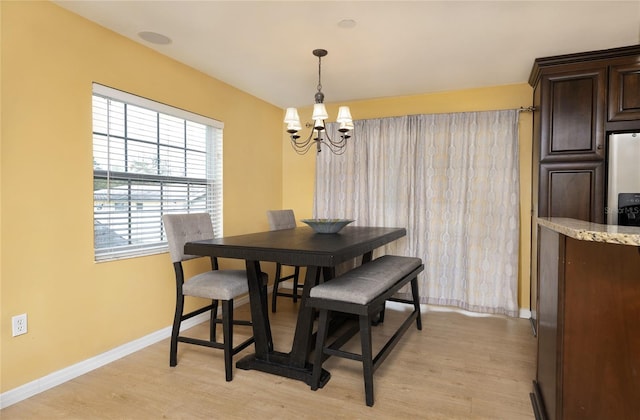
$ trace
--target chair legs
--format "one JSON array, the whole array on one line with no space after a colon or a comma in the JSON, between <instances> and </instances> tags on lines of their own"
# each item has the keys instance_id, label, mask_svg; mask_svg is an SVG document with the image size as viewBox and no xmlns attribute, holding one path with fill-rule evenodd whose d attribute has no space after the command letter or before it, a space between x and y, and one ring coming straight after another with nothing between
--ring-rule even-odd
<instances>
[{"instance_id":1,"label":"chair legs","mask_svg":"<svg viewBox=\"0 0 640 420\"><path fill-rule=\"evenodd\" d=\"M299 283L299 270L300 270L298 266L295 266L294 270L293 281L293 293L292 291L293 298L293 302L297 304L298 294L298 290L300 286Z\"/></svg>"},{"instance_id":2,"label":"chair legs","mask_svg":"<svg viewBox=\"0 0 640 420\"><path fill-rule=\"evenodd\" d=\"M181 295L177 298L175 311L171 337L170 344L170 366L173 367L177 365L177 347L180 328L184 303L184 296Z\"/></svg>"},{"instance_id":3,"label":"chair legs","mask_svg":"<svg viewBox=\"0 0 640 420\"><path fill-rule=\"evenodd\" d=\"M277 296L283 296L292 297L294 303L297 303L299 295L298 294L298 290L304 286L299 283L299 276L300 268L296 266L294 268L294 274L287 276L281 278L282 269L282 265L278 262L276 265L275 279L273 284L272 297L272 303L271 307L274 314L276 312L277 304ZM282 281L293 279L293 286L292 293L283 293L278 291L279 285Z\"/></svg>"},{"instance_id":4,"label":"chair legs","mask_svg":"<svg viewBox=\"0 0 640 420\"><path fill-rule=\"evenodd\" d=\"M177 300L176 309L172 330L170 352L170 366L174 368L177 364L177 350L178 342L183 342L191 344L215 348L222 349L224 354L225 374L226 381L231 381L233 377L233 356L254 342L253 336L247 339L234 348L233 331L233 325L251 326L251 322L244 320L235 320L233 313L234 300L222 300L222 319L217 318L218 301L214 299L210 305L193 311L187 314L183 314L184 302L184 296L180 295ZM205 312L209 310L211 311L209 334L209 340L198 339L184 336L180 336L180 330L181 322L185 320ZM216 324L222 322L223 334L223 342L218 342L216 338Z\"/></svg>"},{"instance_id":5,"label":"chair legs","mask_svg":"<svg viewBox=\"0 0 640 420\"><path fill-rule=\"evenodd\" d=\"M275 278L274 281L272 293L272 312L275 313L276 311L277 300L278 292L278 288L280 280L281 273L282 267L280 263L277 263L276 266Z\"/></svg>"},{"instance_id":6,"label":"chair legs","mask_svg":"<svg viewBox=\"0 0 640 420\"><path fill-rule=\"evenodd\" d=\"M218 301L213 299L212 303L212 307L210 321L210 341L215 342L216 340L216 332L218 307Z\"/></svg>"}]
</instances>

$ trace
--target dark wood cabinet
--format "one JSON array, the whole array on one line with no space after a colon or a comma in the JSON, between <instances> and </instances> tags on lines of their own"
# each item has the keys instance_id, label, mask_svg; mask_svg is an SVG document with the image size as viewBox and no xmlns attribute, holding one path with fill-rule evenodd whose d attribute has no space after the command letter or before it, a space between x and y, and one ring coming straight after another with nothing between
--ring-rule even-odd
<instances>
[{"instance_id":1,"label":"dark wood cabinet","mask_svg":"<svg viewBox=\"0 0 640 420\"><path fill-rule=\"evenodd\" d=\"M640 131L640 45L535 59L528 83L534 88L533 100L532 217L568 217L595 222L604 223L606 200L606 163L607 137L611 132ZM531 300L532 324L535 332L538 328L537 231L532 228L531 265Z\"/></svg>"},{"instance_id":2,"label":"dark wood cabinet","mask_svg":"<svg viewBox=\"0 0 640 420\"><path fill-rule=\"evenodd\" d=\"M601 223L604 223L604 203L602 199L604 183L604 162L600 161L590 162L564 162L540 163L540 183L542 191L539 198L540 213L550 217L567 217Z\"/></svg>"},{"instance_id":3,"label":"dark wood cabinet","mask_svg":"<svg viewBox=\"0 0 640 420\"><path fill-rule=\"evenodd\" d=\"M534 85L534 134L533 179L537 188L532 201L538 206L534 210L534 216L547 217L569 217L596 222L604 222L605 189L605 171L604 164L606 156L605 138L606 106L608 65L601 62L571 62L560 66L556 57L547 68L545 59L537 59L532 74L536 74Z\"/></svg>"},{"instance_id":4,"label":"dark wood cabinet","mask_svg":"<svg viewBox=\"0 0 640 420\"><path fill-rule=\"evenodd\" d=\"M637 420L640 416L640 306L640 249L636 246L577 240L545 227L540 227L540 266L539 270L540 294L537 377L535 381L533 399L536 417L544 419L596 419Z\"/></svg>"},{"instance_id":5,"label":"dark wood cabinet","mask_svg":"<svg viewBox=\"0 0 640 420\"><path fill-rule=\"evenodd\" d=\"M543 277L548 278L550 268L539 265L540 258L565 258L558 250L549 250L548 242L541 241L535 221L537 217L565 217L605 224L607 169L607 140L610 133L640 131L640 45L619 48L535 59L528 83L533 87L532 210L533 221L531 255L531 301L532 325L538 338L538 362L537 377L548 378L538 382L540 388L537 393L544 402L550 418L562 419L599 417L580 417L579 406L563 405L563 399L582 388L576 382L562 383L563 373L558 371L563 344L566 338L552 321L561 315L556 311L563 310L564 289L551 290L540 285ZM583 314L574 311L575 322ZM583 306L578 310L593 311L590 307ZM596 398L593 390L589 390L590 398ZM559 349L556 354L548 349Z\"/></svg>"},{"instance_id":6,"label":"dark wood cabinet","mask_svg":"<svg viewBox=\"0 0 640 420\"><path fill-rule=\"evenodd\" d=\"M606 170L606 139L609 132L640 130L640 45L626 47L535 59L528 83L534 88L533 171L533 216L543 216L572 217L595 222L604 222ZM575 173L562 170L556 174L548 163L570 164ZM568 200L566 195L558 195L560 189L579 200ZM570 192L566 188L572 180L575 184Z\"/></svg>"},{"instance_id":7,"label":"dark wood cabinet","mask_svg":"<svg viewBox=\"0 0 640 420\"><path fill-rule=\"evenodd\" d=\"M615 121L640 120L640 57L634 57L624 63L610 66L608 121Z\"/></svg>"},{"instance_id":8,"label":"dark wood cabinet","mask_svg":"<svg viewBox=\"0 0 640 420\"><path fill-rule=\"evenodd\" d=\"M604 133L603 126L605 119L605 99L607 80L606 66L578 68L574 67L573 71L546 74L542 76L538 86L541 91L541 99L539 121L541 126L540 133L540 162L600 160L604 159Z\"/></svg>"}]
</instances>

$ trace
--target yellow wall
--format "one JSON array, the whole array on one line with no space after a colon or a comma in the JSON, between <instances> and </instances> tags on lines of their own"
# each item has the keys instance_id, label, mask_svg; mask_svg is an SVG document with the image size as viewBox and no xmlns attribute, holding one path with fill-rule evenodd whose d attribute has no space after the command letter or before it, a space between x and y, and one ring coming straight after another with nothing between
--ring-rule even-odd
<instances>
[{"instance_id":1,"label":"yellow wall","mask_svg":"<svg viewBox=\"0 0 640 420\"><path fill-rule=\"evenodd\" d=\"M174 304L174 277L168 254L97 264L93 258L93 227L91 107L92 82L96 82L204 115L224 122L224 234L235 234L268 229L265 210L281 207L282 129L281 120L282 110L103 28L48 2L3 2L1 6L1 77L0 210L1 352L0 392L6 391L170 325ZM11 316L28 313L28 334L11 338Z\"/></svg>"},{"instance_id":2,"label":"yellow wall","mask_svg":"<svg viewBox=\"0 0 640 420\"><path fill-rule=\"evenodd\" d=\"M1 66L2 58L1 51L3 43L2 42L2 8L0 4L0 306L3 302L2 273L1 267L3 258L2 257L2 202L3 204L2 195L2 168L1 164L2 160L2 118L3 114L2 111L3 107L2 100L2 64ZM3 336L2 333L6 327L5 328L4 314L2 313L0 307L0 339L1 341ZM3 358L2 343L0 340L0 393L2 390L2 378L1 365Z\"/></svg>"},{"instance_id":3,"label":"yellow wall","mask_svg":"<svg viewBox=\"0 0 640 420\"><path fill-rule=\"evenodd\" d=\"M401 97L373 99L340 104L350 106L354 119L366 119L406 115L511 109L530 106L532 102L532 88L527 84L521 84ZM532 114L524 111L520 116L519 134L520 174L520 205L521 223L520 246L519 291L519 304L521 308L529 308L530 261L531 199L531 158L532 136ZM283 208L294 208L297 218L312 217L312 212L315 172L315 155L312 151L303 156L297 155L289 145L283 149ZM327 106L330 115L337 115L337 108L336 104ZM311 108L300 113L302 119L310 118ZM285 143L289 141L286 135L282 138Z\"/></svg>"}]
</instances>

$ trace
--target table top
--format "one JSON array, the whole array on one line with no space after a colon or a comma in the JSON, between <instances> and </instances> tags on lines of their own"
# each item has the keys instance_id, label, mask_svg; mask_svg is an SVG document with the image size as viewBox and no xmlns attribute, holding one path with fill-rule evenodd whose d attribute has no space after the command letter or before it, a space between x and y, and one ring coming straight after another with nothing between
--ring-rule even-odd
<instances>
[{"instance_id":1,"label":"table top","mask_svg":"<svg viewBox=\"0 0 640 420\"><path fill-rule=\"evenodd\" d=\"M206 240L190 242L185 245L185 253L193 255L207 255L225 258L234 258L248 260L278 262L282 264L304 266L334 267L340 263L364 254L406 235L406 229L402 228L347 226L337 233L331 234L324 234L316 233L309 227L298 227L294 229L277 230Z\"/></svg>"}]
</instances>

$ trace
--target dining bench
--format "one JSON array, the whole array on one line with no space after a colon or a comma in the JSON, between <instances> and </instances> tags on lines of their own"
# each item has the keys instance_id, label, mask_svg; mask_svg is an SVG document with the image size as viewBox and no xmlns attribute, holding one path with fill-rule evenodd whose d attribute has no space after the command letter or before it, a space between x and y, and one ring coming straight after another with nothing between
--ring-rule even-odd
<instances>
[{"instance_id":1,"label":"dining bench","mask_svg":"<svg viewBox=\"0 0 640 420\"><path fill-rule=\"evenodd\" d=\"M320 386L320 382L323 362L331 356L341 357L362 362L365 390L365 399L367 406L374 406L373 374L415 320L418 331L422 329L417 277L424 268L421 258L391 255L384 255L330 280L311 288L306 304L319 311L319 317L311 385L311 390L317 390ZM413 305L413 310L406 318L373 358L371 326L375 321L383 322L386 301L394 301ZM326 344L329 328L331 314L336 313L358 315L358 324L339 335L331 344ZM358 354L340 349L359 331L362 353ZM410 281L411 285L412 300L393 297L397 292Z\"/></svg>"}]
</instances>

